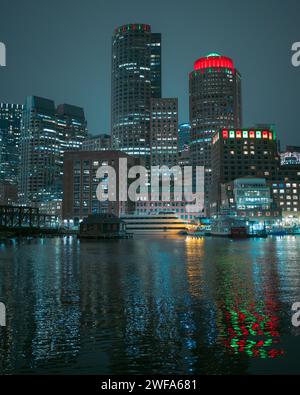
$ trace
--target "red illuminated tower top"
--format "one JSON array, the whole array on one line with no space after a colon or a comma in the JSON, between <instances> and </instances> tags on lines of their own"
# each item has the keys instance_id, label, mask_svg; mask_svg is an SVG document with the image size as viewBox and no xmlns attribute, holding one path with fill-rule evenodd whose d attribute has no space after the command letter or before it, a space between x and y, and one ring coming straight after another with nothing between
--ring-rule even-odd
<instances>
[{"instance_id":1,"label":"red illuminated tower top","mask_svg":"<svg viewBox=\"0 0 300 395\"><path fill-rule=\"evenodd\" d=\"M215 53L211 53L205 57L203 57L197 60L194 64L194 69L195 71L200 70L204 70L210 68L217 68L219 69L224 68L232 70L233 73L234 71L234 64L232 60L228 57L219 55L220 54Z\"/></svg>"}]
</instances>

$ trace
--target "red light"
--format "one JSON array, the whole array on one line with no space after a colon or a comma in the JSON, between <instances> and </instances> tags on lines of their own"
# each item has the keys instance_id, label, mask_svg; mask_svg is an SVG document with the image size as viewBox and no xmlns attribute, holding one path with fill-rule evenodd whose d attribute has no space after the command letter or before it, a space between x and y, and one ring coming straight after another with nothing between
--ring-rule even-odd
<instances>
[{"instance_id":1,"label":"red light","mask_svg":"<svg viewBox=\"0 0 300 395\"><path fill-rule=\"evenodd\" d=\"M236 138L242 138L242 132L240 131L236 131Z\"/></svg>"},{"instance_id":2,"label":"red light","mask_svg":"<svg viewBox=\"0 0 300 395\"><path fill-rule=\"evenodd\" d=\"M228 130L224 130L223 129L222 134L223 139L228 139Z\"/></svg>"},{"instance_id":3,"label":"red light","mask_svg":"<svg viewBox=\"0 0 300 395\"><path fill-rule=\"evenodd\" d=\"M271 132L269 132L269 140L273 140L273 133Z\"/></svg>"},{"instance_id":4,"label":"red light","mask_svg":"<svg viewBox=\"0 0 300 395\"><path fill-rule=\"evenodd\" d=\"M263 139L268 139L269 138L269 134L268 131L263 131L262 136L263 134Z\"/></svg>"},{"instance_id":5,"label":"red light","mask_svg":"<svg viewBox=\"0 0 300 395\"><path fill-rule=\"evenodd\" d=\"M250 138L255 138L255 132L254 131L250 131L249 134Z\"/></svg>"},{"instance_id":6,"label":"red light","mask_svg":"<svg viewBox=\"0 0 300 395\"><path fill-rule=\"evenodd\" d=\"M216 56L210 56L201 58L197 60L194 64L194 70L203 70L209 68L219 68L217 69L224 68L231 69L233 73L234 71L234 65L233 61L229 58L224 56L220 56L214 55Z\"/></svg>"}]
</instances>

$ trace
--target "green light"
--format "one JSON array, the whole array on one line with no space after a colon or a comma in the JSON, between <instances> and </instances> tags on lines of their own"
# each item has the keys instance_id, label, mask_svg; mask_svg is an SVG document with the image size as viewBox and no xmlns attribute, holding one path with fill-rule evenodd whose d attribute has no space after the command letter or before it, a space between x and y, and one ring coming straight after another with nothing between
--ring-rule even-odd
<instances>
[{"instance_id":1,"label":"green light","mask_svg":"<svg viewBox=\"0 0 300 395\"><path fill-rule=\"evenodd\" d=\"M261 139L261 131L256 131L256 138Z\"/></svg>"},{"instance_id":2,"label":"green light","mask_svg":"<svg viewBox=\"0 0 300 395\"><path fill-rule=\"evenodd\" d=\"M248 131L243 131L243 138L248 138Z\"/></svg>"},{"instance_id":3,"label":"green light","mask_svg":"<svg viewBox=\"0 0 300 395\"><path fill-rule=\"evenodd\" d=\"M230 132L229 130L229 137L231 138L235 138L235 132L231 130Z\"/></svg>"},{"instance_id":4,"label":"green light","mask_svg":"<svg viewBox=\"0 0 300 395\"><path fill-rule=\"evenodd\" d=\"M207 58L212 57L220 57L221 55L217 53L211 53L206 56Z\"/></svg>"}]
</instances>

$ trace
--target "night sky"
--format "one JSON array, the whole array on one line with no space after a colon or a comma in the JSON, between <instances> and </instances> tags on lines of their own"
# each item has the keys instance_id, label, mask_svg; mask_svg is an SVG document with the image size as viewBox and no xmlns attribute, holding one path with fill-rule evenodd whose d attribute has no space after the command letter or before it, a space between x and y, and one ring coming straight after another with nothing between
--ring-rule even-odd
<instances>
[{"instance_id":1,"label":"night sky","mask_svg":"<svg viewBox=\"0 0 300 395\"><path fill-rule=\"evenodd\" d=\"M58 104L63 102L84 107L90 132L94 134L110 132L110 86L111 40L113 29L119 25L130 23L146 23L152 25L152 32L162 32L163 48L163 97L179 97L180 122L188 121L188 74L193 68L193 61L211 52L217 52L233 59L243 78L243 108L244 126L250 126L255 123L275 123L282 145L300 145L299 121L300 67L296 68L291 65L291 44L300 40L300 0L287 0L282 2L271 0L206 0L126 0L112 1L101 0L0 0L0 41L5 43L7 48L7 67L0 68L0 101L22 103L26 95L37 95L53 99Z\"/></svg>"}]
</instances>

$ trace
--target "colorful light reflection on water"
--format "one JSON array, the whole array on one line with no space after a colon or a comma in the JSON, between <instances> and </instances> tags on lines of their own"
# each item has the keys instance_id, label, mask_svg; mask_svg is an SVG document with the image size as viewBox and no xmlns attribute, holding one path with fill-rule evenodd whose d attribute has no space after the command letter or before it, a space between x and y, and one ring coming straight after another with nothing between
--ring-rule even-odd
<instances>
[{"instance_id":1,"label":"colorful light reflection on water","mask_svg":"<svg viewBox=\"0 0 300 395\"><path fill-rule=\"evenodd\" d=\"M161 235L151 236L140 236L133 239L98 243L81 243L75 239L18 240L13 243L0 244L0 301L7 304L7 328L0 328L0 372L5 373L190 373L209 374L272 373L299 373L298 360L300 349L299 331L291 326L291 305L300 299L300 237L291 237L236 241L207 238L198 239Z\"/></svg>"}]
</instances>

